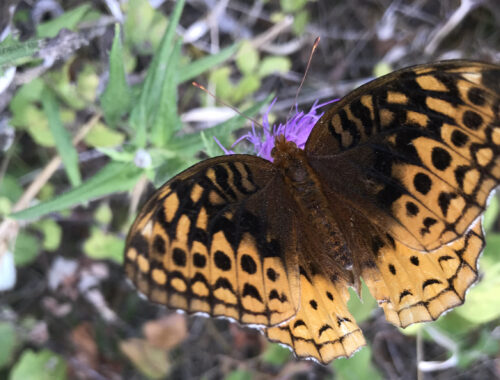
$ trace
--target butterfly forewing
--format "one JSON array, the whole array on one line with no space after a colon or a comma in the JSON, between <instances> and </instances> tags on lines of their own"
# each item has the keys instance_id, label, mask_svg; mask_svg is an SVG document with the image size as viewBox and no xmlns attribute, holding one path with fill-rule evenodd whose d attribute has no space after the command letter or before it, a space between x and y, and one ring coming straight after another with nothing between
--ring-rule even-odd
<instances>
[{"instance_id":1,"label":"butterfly forewing","mask_svg":"<svg viewBox=\"0 0 500 380\"><path fill-rule=\"evenodd\" d=\"M271 164L267 161L253 156L235 155L207 160L176 176L159 189L146 204L128 234L125 258L125 271L141 292L153 301L190 312L201 312L214 316L225 316L246 324L269 326L285 321L296 313L299 298L297 257L287 246L292 232L281 218L290 217L285 214L268 215L268 211L276 208L280 195Z\"/></svg>"},{"instance_id":2,"label":"butterfly forewing","mask_svg":"<svg viewBox=\"0 0 500 380\"><path fill-rule=\"evenodd\" d=\"M431 251L461 236L485 208L488 197L500 180L500 96L499 92L500 70L498 66L464 61L454 61L418 66L390 74L359 88L329 109L313 130L305 148L311 164L330 189L374 223L391 233L395 239L414 249Z\"/></svg>"}]
</instances>

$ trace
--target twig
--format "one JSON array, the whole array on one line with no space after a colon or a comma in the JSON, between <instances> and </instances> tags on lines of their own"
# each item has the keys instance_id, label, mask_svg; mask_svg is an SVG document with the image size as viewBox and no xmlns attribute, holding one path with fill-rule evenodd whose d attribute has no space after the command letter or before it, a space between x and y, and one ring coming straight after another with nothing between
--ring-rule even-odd
<instances>
[{"instance_id":1,"label":"twig","mask_svg":"<svg viewBox=\"0 0 500 380\"><path fill-rule=\"evenodd\" d=\"M462 0L458 8L451 16L445 24L438 31L431 40L425 48L423 52L427 55L431 55L435 52L442 40L452 32L468 14L482 2L481 0Z\"/></svg>"}]
</instances>

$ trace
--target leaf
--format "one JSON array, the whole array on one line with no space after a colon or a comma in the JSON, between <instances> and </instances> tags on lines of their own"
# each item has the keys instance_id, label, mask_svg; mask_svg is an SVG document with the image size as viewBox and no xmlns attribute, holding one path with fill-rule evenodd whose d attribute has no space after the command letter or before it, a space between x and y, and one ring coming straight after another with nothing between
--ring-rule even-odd
<instances>
[{"instance_id":1,"label":"leaf","mask_svg":"<svg viewBox=\"0 0 500 380\"><path fill-rule=\"evenodd\" d=\"M43 249L50 251L55 251L59 247L61 240L62 234L62 230L59 224L55 220L51 219L45 219L33 224L33 227L41 231L43 235Z\"/></svg>"},{"instance_id":2,"label":"leaf","mask_svg":"<svg viewBox=\"0 0 500 380\"><path fill-rule=\"evenodd\" d=\"M205 72L213 68L217 65L224 62L228 59L238 50L239 44L237 43L223 49L216 54L208 55L193 62L192 62L185 66L179 68L179 73L176 77L179 84L195 78L199 76Z\"/></svg>"},{"instance_id":3,"label":"leaf","mask_svg":"<svg viewBox=\"0 0 500 380\"><path fill-rule=\"evenodd\" d=\"M242 100L246 97L258 90L261 85L261 81L259 77L255 74L250 74L243 77L238 84L234 90L232 94L232 98L234 102L238 102Z\"/></svg>"},{"instance_id":4,"label":"leaf","mask_svg":"<svg viewBox=\"0 0 500 380\"><path fill-rule=\"evenodd\" d=\"M251 372L247 370L234 370L224 377L224 380L252 380L253 376L252 372Z\"/></svg>"},{"instance_id":5,"label":"leaf","mask_svg":"<svg viewBox=\"0 0 500 380\"><path fill-rule=\"evenodd\" d=\"M150 346L145 339L132 338L120 343L120 349L145 376L154 379L164 378L168 373L170 369L170 365L167 353L163 350Z\"/></svg>"},{"instance_id":6,"label":"leaf","mask_svg":"<svg viewBox=\"0 0 500 380\"><path fill-rule=\"evenodd\" d=\"M10 215L13 219L31 219L38 218L48 213L52 212L61 211L82 203L119 191L128 191L134 186L142 171L138 168L127 163L117 162L110 162L94 176L77 187L69 191L58 196L54 199L41 203L37 205Z\"/></svg>"},{"instance_id":7,"label":"leaf","mask_svg":"<svg viewBox=\"0 0 500 380\"><path fill-rule=\"evenodd\" d=\"M21 58L29 57L37 53L42 45L42 40L32 39L21 42L9 41L8 43L4 43L0 44L0 70L8 66L13 65Z\"/></svg>"},{"instance_id":8,"label":"leaf","mask_svg":"<svg viewBox=\"0 0 500 380\"><path fill-rule=\"evenodd\" d=\"M280 0L280 5L284 12L295 12L301 10L306 5L307 1L308 0Z\"/></svg>"},{"instance_id":9,"label":"leaf","mask_svg":"<svg viewBox=\"0 0 500 380\"><path fill-rule=\"evenodd\" d=\"M50 90L46 89L43 94L42 101L44 111L49 121L49 127L55 142L57 150L60 155L68 177L73 187L75 187L81 184L81 178L78 164L79 164L78 154L72 143L70 135L63 125L59 115L59 108L56 99Z\"/></svg>"},{"instance_id":10,"label":"leaf","mask_svg":"<svg viewBox=\"0 0 500 380\"><path fill-rule=\"evenodd\" d=\"M178 71L181 44L179 40L170 56L166 67L162 85L161 94L159 101L160 106L152 122L150 138L151 142L154 146L161 147L165 146L170 140L172 135L178 130L182 124L177 113L177 99L178 101L176 75Z\"/></svg>"},{"instance_id":11,"label":"leaf","mask_svg":"<svg viewBox=\"0 0 500 380\"><path fill-rule=\"evenodd\" d=\"M93 147L100 148L113 147L122 145L125 139L125 135L121 132L112 129L101 123L97 123L84 138L85 143Z\"/></svg>"},{"instance_id":12,"label":"leaf","mask_svg":"<svg viewBox=\"0 0 500 380\"><path fill-rule=\"evenodd\" d=\"M460 316L475 324L483 324L494 320L500 317L500 299L498 295L500 292L500 262L498 262L486 269L482 280L468 292L466 302L460 307L455 310Z\"/></svg>"},{"instance_id":13,"label":"leaf","mask_svg":"<svg viewBox=\"0 0 500 380\"><path fill-rule=\"evenodd\" d=\"M126 80L122 45L120 35L120 28L119 24L115 24L115 34L110 55L109 72L109 78L107 86L100 98L101 104L105 118L108 124L114 127L122 116L129 112L132 102L132 95L130 89Z\"/></svg>"},{"instance_id":14,"label":"leaf","mask_svg":"<svg viewBox=\"0 0 500 380\"><path fill-rule=\"evenodd\" d=\"M310 17L309 11L307 9L303 9L295 14L292 27L292 31L293 31L295 35L299 36L303 34L304 33L306 28L309 23Z\"/></svg>"},{"instance_id":15,"label":"leaf","mask_svg":"<svg viewBox=\"0 0 500 380\"><path fill-rule=\"evenodd\" d=\"M336 377L334 378L341 380L350 380L365 379L376 380L383 379L377 368L371 363L371 348L367 345L350 358L341 358L334 361L331 366L334 368Z\"/></svg>"},{"instance_id":16,"label":"leaf","mask_svg":"<svg viewBox=\"0 0 500 380\"><path fill-rule=\"evenodd\" d=\"M8 322L0 322L0 369L4 368L11 363L12 357L19 343L14 326Z\"/></svg>"},{"instance_id":17,"label":"leaf","mask_svg":"<svg viewBox=\"0 0 500 380\"><path fill-rule=\"evenodd\" d=\"M136 132L136 136L134 137L133 144L139 147L144 147L147 141L147 135L148 129L152 124L156 117L156 113L161 106L159 102L164 85L166 73L167 63L174 48L173 40L175 35L175 31L179 21L185 2L184 0L177 1L159 48L154 57L148 70L141 94L138 105L132 111L130 119L130 123Z\"/></svg>"},{"instance_id":18,"label":"leaf","mask_svg":"<svg viewBox=\"0 0 500 380\"><path fill-rule=\"evenodd\" d=\"M83 4L71 10L65 12L60 16L55 19L42 23L37 26L37 36L43 38L52 38L56 36L62 28L74 30L78 24L83 18L90 9L91 8L90 4Z\"/></svg>"},{"instance_id":19,"label":"leaf","mask_svg":"<svg viewBox=\"0 0 500 380\"><path fill-rule=\"evenodd\" d=\"M21 357L14 366L10 375L9 380L61 380L66 379L67 366L61 357L48 349L44 349L38 352L34 352L32 349L28 349L23 352Z\"/></svg>"},{"instance_id":20,"label":"leaf","mask_svg":"<svg viewBox=\"0 0 500 380\"><path fill-rule=\"evenodd\" d=\"M493 195L495 196L492 196L483 217L483 227L485 231L489 231L493 226L497 219L500 211L500 204L499 200L498 195Z\"/></svg>"},{"instance_id":21,"label":"leaf","mask_svg":"<svg viewBox=\"0 0 500 380\"><path fill-rule=\"evenodd\" d=\"M285 73L290 71L291 67L291 63L289 58L286 57L270 56L263 59L261 64L259 68L258 74L261 78L272 74L279 73Z\"/></svg>"},{"instance_id":22,"label":"leaf","mask_svg":"<svg viewBox=\"0 0 500 380\"><path fill-rule=\"evenodd\" d=\"M255 71L259 63L259 54L256 48L255 49L250 42L246 41L241 44L241 45L236 56L236 64L240 71L244 74L249 74Z\"/></svg>"},{"instance_id":23,"label":"leaf","mask_svg":"<svg viewBox=\"0 0 500 380\"><path fill-rule=\"evenodd\" d=\"M350 297L348 303L348 308L355 318L358 323L362 323L364 321L369 318L377 304L376 300L374 299L364 281L362 281L362 287L361 289L362 301L358 296L355 291L351 288L349 288Z\"/></svg>"},{"instance_id":24,"label":"leaf","mask_svg":"<svg viewBox=\"0 0 500 380\"><path fill-rule=\"evenodd\" d=\"M169 350L171 349L183 341L187 336L187 325L185 316L180 314L174 313L160 319L149 321L144 324L143 328L143 332L149 344L154 347L165 350Z\"/></svg>"},{"instance_id":25,"label":"leaf","mask_svg":"<svg viewBox=\"0 0 500 380\"><path fill-rule=\"evenodd\" d=\"M94 259L99 260L105 259L108 260L112 260L120 264L123 262L123 253L125 246L124 240L110 233L104 232L98 228L91 228L91 235L85 242L83 248L86 255Z\"/></svg>"},{"instance_id":26,"label":"leaf","mask_svg":"<svg viewBox=\"0 0 500 380\"><path fill-rule=\"evenodd\" d=\"M262 355L262 361L276 366L280 366L286 363L290 358L291 354L291 350L276 343L268 344L266 349Z\"/></svg>"},{"instance_id":27,"label":"leaf","mask_svg":"<svg viewBox=\"0 0 500 380\"><path fill-rule=\"evenodd\" d=\"M107 202L102 202L99 206L94 213L94 215L96 222L102 225L109 225L111 222L113 217L113 213Z\"/></svg>"},{"instance_id":28,"label":"leaf","mask_svg":"<svg viewBox=\"0 0 500 380\"><path fill-rule=\"evenodd\" d=\"M35 260L39 252L39 242L37 238L31 234L25 231L20 231L16 239L14 250L14 257L15 263L17 267L24 266L29 264Z\"/></svg>"}]
</instances>

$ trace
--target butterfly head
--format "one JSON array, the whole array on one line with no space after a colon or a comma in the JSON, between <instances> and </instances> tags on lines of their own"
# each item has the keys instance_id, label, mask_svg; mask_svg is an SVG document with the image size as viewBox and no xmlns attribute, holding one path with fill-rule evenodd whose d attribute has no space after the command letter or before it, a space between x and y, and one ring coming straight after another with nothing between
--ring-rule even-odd
<instances>
[{"instance_id":1,"label":"butterfly head","mask_svg":"<svg viewBox=\"0 0 500 380\"><path fill-rule=\"evenodd\" d=\"M294 182L302 182L307 176L307 171L306 167L307 165L305 153L302 149L298 148L295 142L286 140L285 135L281 134L275 137L275 145L271 152L271 155L273 159L274 165L282 170L286 177L289 177Z\"/></svg>"}]
</instances>

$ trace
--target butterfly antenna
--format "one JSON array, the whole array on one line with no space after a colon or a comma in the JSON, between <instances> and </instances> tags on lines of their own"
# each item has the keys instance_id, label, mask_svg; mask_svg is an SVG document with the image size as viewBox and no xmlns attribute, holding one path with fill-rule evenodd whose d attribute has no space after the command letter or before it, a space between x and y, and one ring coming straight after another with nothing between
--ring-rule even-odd
<instances>
[{"instance_id":1,"label":"butterfly antenna","mask_svg":"<svg viewBox=\"0 0 500 380\"><path fill-rule=\"evenodd\" d=\"M306 68L303 76L297 91L295 97L294 101L290 109L286 120L289 120L294 107L297 105L298 97L299 94L305 81L305 79L309 70L312 59L313 56L318 46L320 41L320 37L318 36L315 40L311 50Z\"/></svg>"},{"instance_id":2,"label":"butterfly antenna","mask_svg":"<svg viewBox=\"0 0 500 380\"><path fill-rule=\"evenodd\" d=\"M237 113L239 115L245 118L261 128L263 128L262 124L250 117L241 112L237 109L231 105L219 98L214 94L207 89L202 85L198 83L193 81L192 85L200 89L205 92L209 95L213 97L216 101L231 109Z\"/></svg>"}]
</instances>

